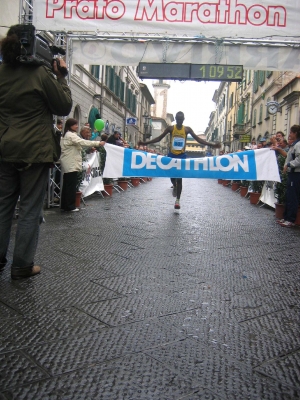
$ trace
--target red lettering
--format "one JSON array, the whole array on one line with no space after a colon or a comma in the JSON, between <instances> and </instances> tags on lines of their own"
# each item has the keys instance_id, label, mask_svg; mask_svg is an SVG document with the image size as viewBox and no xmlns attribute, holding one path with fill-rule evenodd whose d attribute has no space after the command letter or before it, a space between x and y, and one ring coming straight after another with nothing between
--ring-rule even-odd
<instances>
[{"instance_id":1,"label":"red lettering","mask_svg":"<svg viewBox=\"0 0 300 400\"><path fill-rule=\"evenodd\" d=\"M254 5L248 9L248 20L252 25L256 25L257 26L262 25L266 22L267 16L267 10L262 6L258 5Z\"/></svg>"},{"instance_id":2,"label":"red lettering","mask_svg":"<svg viewBox=\"0 0 300 400\"><path fill-rule=\"evenodd\" d=\"M167 4L166 4L164 12L165 18L167 21L172 22L183 22L184 20L184 3L177 3L173 1Z\"/></svg>"},{"instance_id":3,"label":"red lettering","mask_svg":"<svg viewBox=\"0 0 300 400\"><path fill-rule=\"evenodd\" d=\"M229 19L228 23L231 24L246 24L247 10L246 6L241 4L236 4L236 0L235 3L235 5L232 4L232 0L230 0L229 17ZM238 19L238 23L237 21Z\"/></svg>"},{"instance_id":4,"label":"red lettering","mask_svg":"<svg viewBox=\"0 0 300 400\"><path fill-rule=\"evenodd\" d=\"M200 5L198 11L198 19L203 23L214 23L216 22L217 14L216 4L215 4L204 3Z\"/></svg>"},{"instance_id":5,"label":"red lettering","mask_svg":"<svg viewBox=\"0 0 300 400\"><path fill-rule=\"evenodd\" d=\"M104 13L107 1L108 0L97 0L96 5L96 19L103 19L105 17L105 13Z\"/></svg>"},{"instance_id":6,"label":"red lettering","mask_svg":"<svg viewBox=\"0 0 300 400\"><path fill-rule=\"evenodd\" d=\"M63 9L64 5L64 0L47 0L46 7L46 18L54 18L54 12L59 10Z\"/></svg>"},{"instance_id":7,"label":"red lettering","mask_svg":"<svg viewBox=\"0 0 300 400\"><path fill-rule=\"evenodd\" d=\"M284 7L276 6L270 6L268 12L269 10L268 17L268 26L278 26L285 27L286 25L286 11Z\"/></svg>"},{"instance_id":8,"label":"red lettering","mask_svg":"<svg viewBox=\"0 0 300 400\"><path fill-rule=\"evenodd\" d=\"M106 11L105 11L108 18L115 20L122 18L122 17L124 14L126 9L124 3L120 0L112 0L107 4Z\"/></svg>"},{"instance_id":9,"label":"red lettering","mask_svg":"<svg viewBox=\"0 0 300 400\"><path fill-rule=\"evenodd\" d=\"M153 20L154 19L157 21L164 21L163 4L163 0L138 0L138 2L135 15L134 20L144 20L144 16L145 17L147 21Z\"/></svg>"},{"instance_id":10,"label":"red lettering","mask_svg":"<svg viewBox=\"0 0 300 400\"><path fill-rule=\"evenodd\" d=\"M229 5L228 5L226 0L220 0L218 8L218 19L219 23L226 23L227 19L228 19L228 15Z\"/></svg>"},{"instance_id":11,"label":"red lettering","mask_svg":"<svg viewBox=\"0 0 300 400\"><path fill-rule=\"evenodd\" d=\"M186 3L185 8L185 22L192 22L193 18L193 14L197 15L198 7L199 9L199 4L197 3Z\"/></svg>"}]
</instances>

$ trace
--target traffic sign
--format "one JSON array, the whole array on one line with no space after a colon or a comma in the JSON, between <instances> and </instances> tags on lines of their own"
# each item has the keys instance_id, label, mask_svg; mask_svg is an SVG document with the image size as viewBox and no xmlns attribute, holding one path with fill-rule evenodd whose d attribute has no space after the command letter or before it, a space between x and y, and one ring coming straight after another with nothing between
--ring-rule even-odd
<instances>
[{"instance_id":1,"label":"traffic sign","mask_svg":"<svg viewBox=\"0 0 300 400\"><path fill-rule=\"evenodd\" d=\"M126 125L136 125L137 119L138 118L129 117L131 118L126 118Z\"/></svg>"}]
</instances>

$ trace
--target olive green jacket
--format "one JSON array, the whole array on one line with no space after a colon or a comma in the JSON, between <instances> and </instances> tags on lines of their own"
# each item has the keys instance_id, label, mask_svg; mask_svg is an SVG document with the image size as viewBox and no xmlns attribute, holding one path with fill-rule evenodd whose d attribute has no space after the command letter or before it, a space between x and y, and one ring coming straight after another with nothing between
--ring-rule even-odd
<instances>
[{"instance_id":1,"label":"olive green jacket","mask_svg":"<svg viewBox=\"0 0 300 400\"><path fill-rule=\"evenodd\" d=\"M72 103L71 92L64 78L56 79L49 68L42 66L37 66L21 64L15 67L3 63L0 67L0 161L11 162L40 163L51 163L58 160L59 156L59 146L53 125L53 115L66 116L71 111Z\"/></svg>"}]
</instances>

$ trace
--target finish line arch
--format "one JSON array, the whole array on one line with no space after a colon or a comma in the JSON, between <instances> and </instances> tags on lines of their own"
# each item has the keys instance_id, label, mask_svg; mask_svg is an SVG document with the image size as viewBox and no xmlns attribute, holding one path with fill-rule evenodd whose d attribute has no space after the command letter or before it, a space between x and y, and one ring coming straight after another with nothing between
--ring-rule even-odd
<instances>
[{"instance_id":1,"label":"finish line arch","mask_svg":"<svg viewBox=\"0 0 300 400\"><path fill-rule=\"evenodd\" d=\"M278 0L265 0L263 5L258 5L256 0L210 0L192 3L188 0L92 0L21 0L20 21L28 14L32 14L30 20L39 31L51 32L58 38L66 37L68 57L75 64L137 66L140 62L155 63L230 64L244 65L244 69L279 71L286 70L298 72L300 68L300 36L294 33L299 31L300 0L287 0L283 6Z\"/></svg>"}]
</instances>

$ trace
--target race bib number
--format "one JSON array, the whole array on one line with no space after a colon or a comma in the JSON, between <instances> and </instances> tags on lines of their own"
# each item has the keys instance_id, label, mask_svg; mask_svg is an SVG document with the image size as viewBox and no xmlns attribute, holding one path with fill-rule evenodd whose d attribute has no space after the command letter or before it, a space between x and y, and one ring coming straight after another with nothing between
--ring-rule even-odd
<instances>
[{"instance_id":1,"label":"race bib number","mask_svg":"<svg viewBox=\"0 0 300 400\"><path fill-rule=\"evenodd\" d=\"M174 137L173 139L172 148L175 150L182 150L184 148L185 142L184 138L180 137Z\"/></svg>"}]
</instances>

